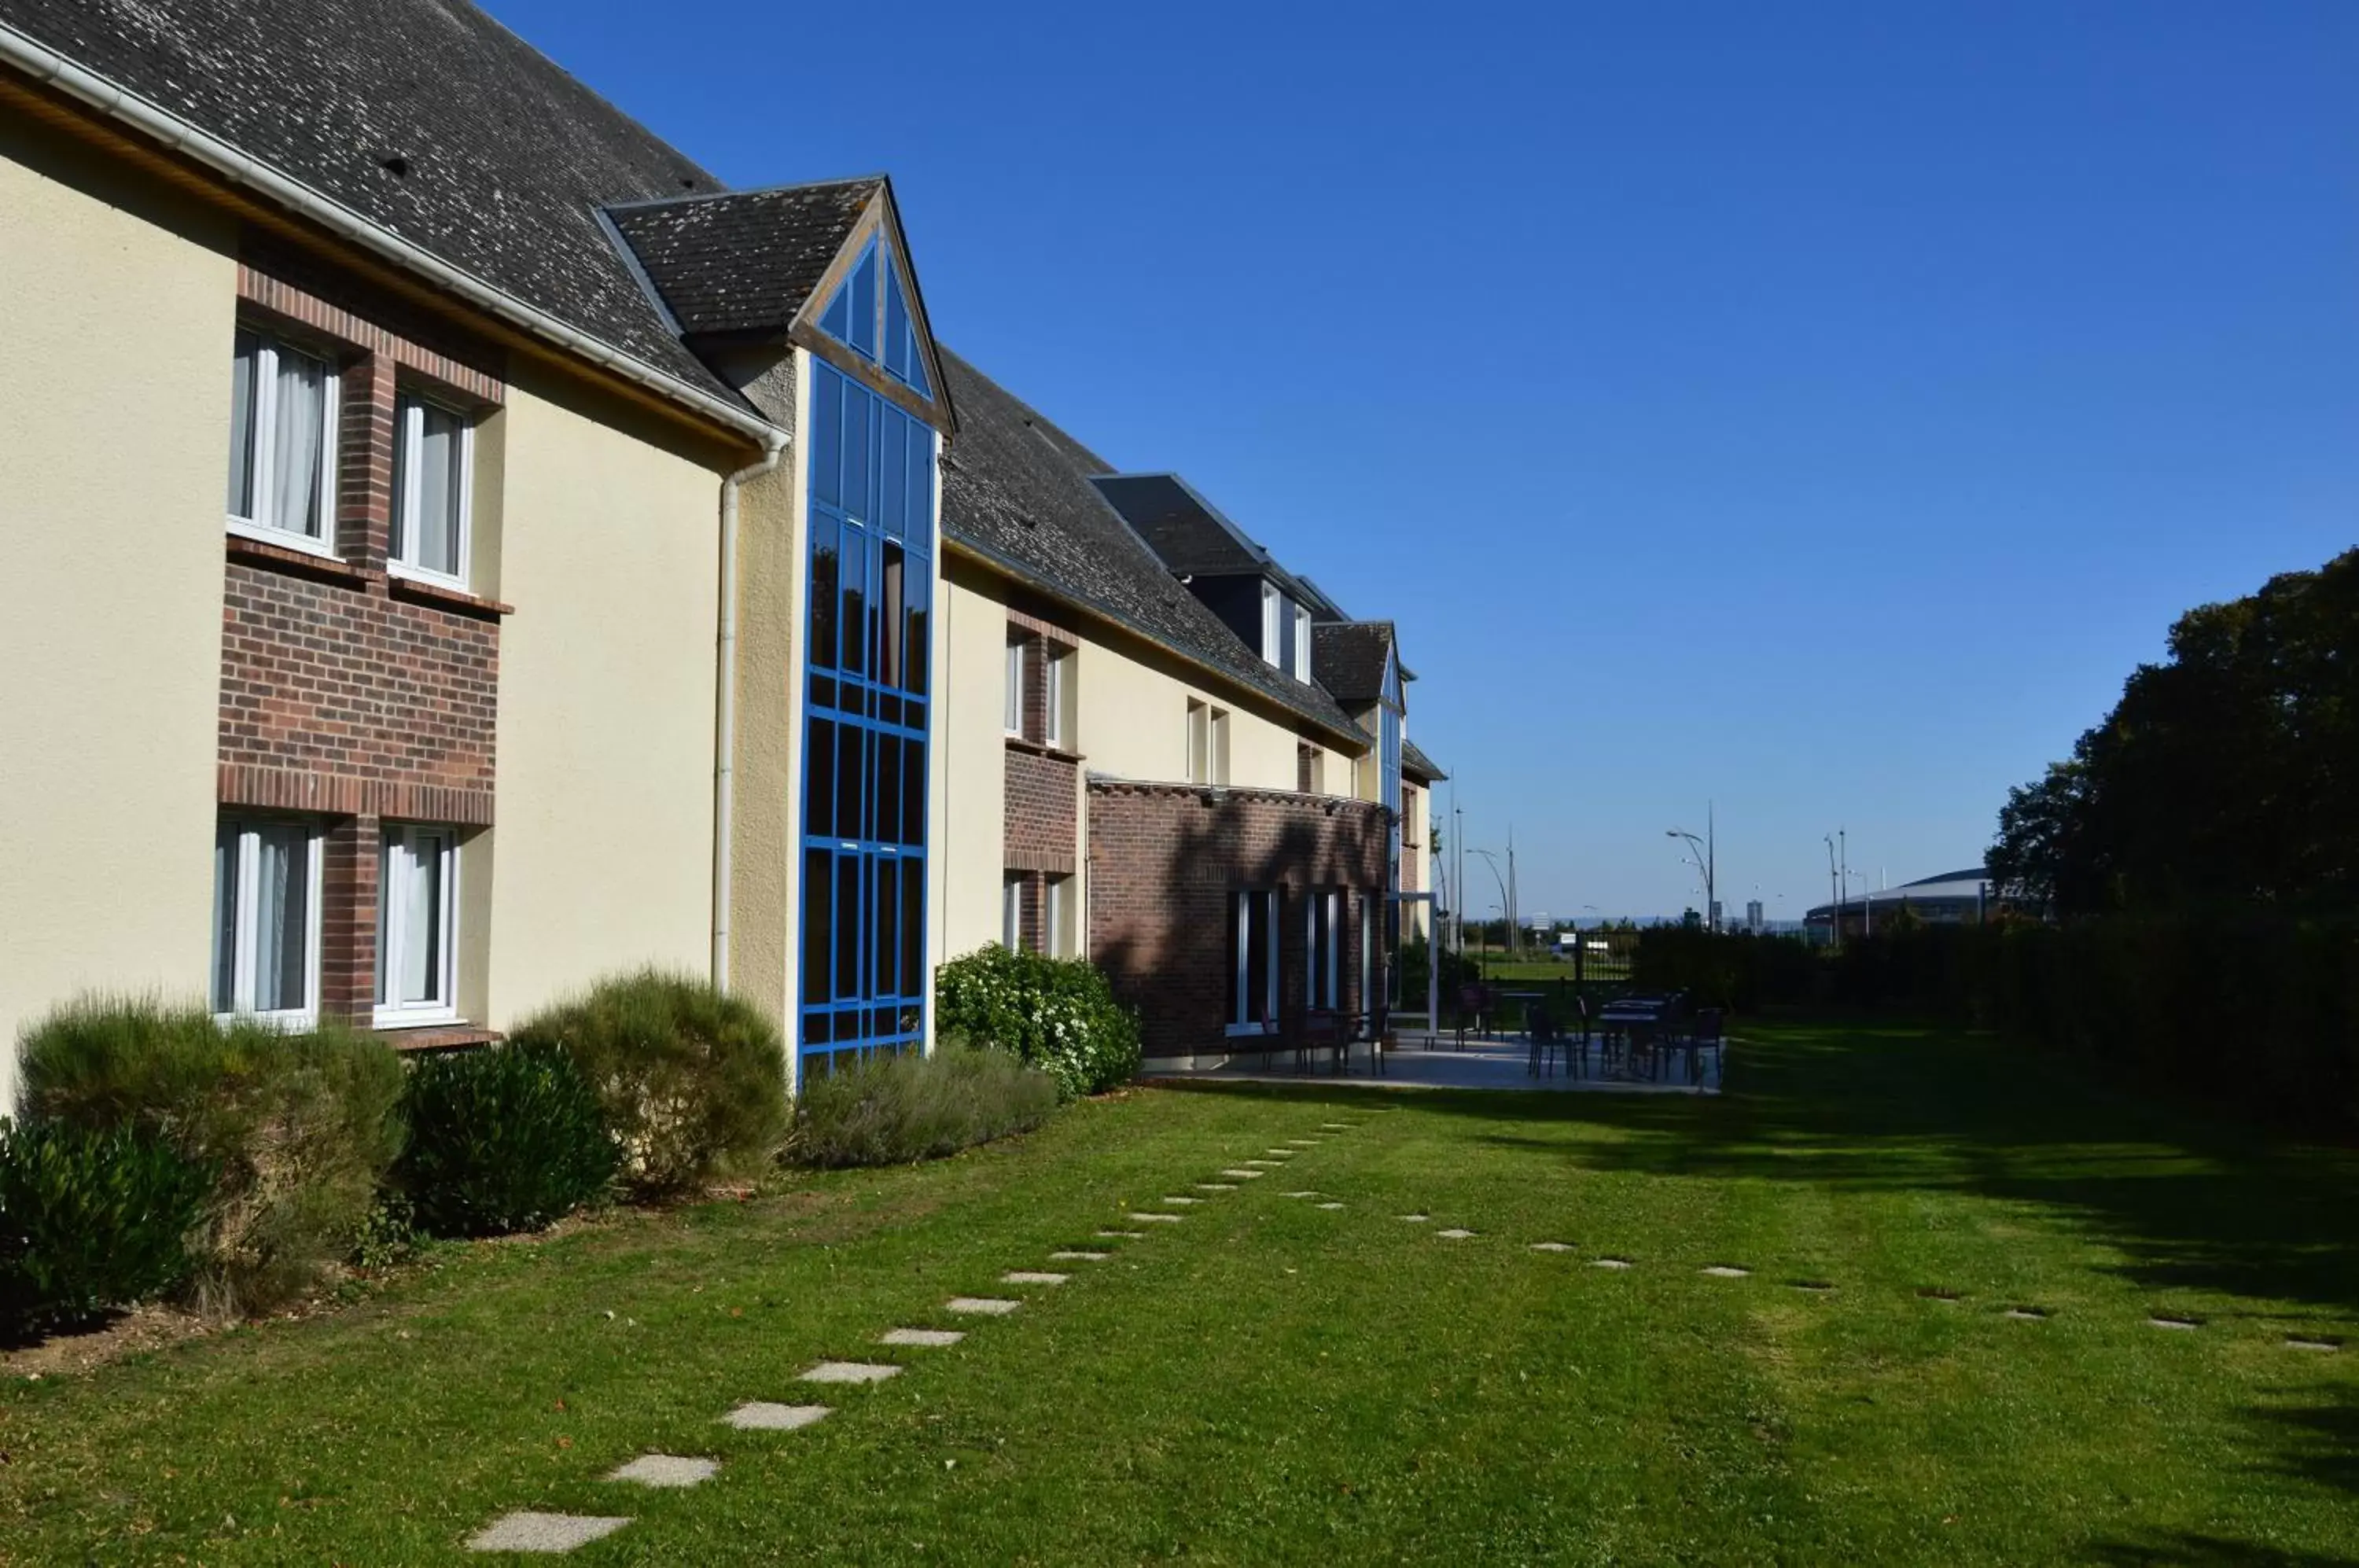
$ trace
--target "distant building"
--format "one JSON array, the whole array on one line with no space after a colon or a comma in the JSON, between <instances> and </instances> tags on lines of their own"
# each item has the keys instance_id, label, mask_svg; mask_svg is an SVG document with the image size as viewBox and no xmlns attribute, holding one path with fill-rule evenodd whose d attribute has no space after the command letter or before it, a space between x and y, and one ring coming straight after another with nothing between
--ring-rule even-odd
<instances>
[{"instance_id":1,"label":"distant building","mask_svg":"<svg viewBox=\"0 0 2359 1568\"><path fill-rule=\"evenodd\" d=\"M1758 934L1765 929L1764 908L1762 901L1755 899L1747 901L1745 908L1745 928L1748 932Z\"/></svg>"},{"instance_id":2,"label":"distant building","mask_svg":"<svg viewBox=\"0 0 2359 1568\"><path fill-rule=\"evenodd\" d=\"M1989 877L1978 866L1927 877L1897 887L1857 893L1841 903L1820 906L1806 911L1805 931L1812 941L1826 942L1835 929L1839 912L1841 931L1846 936L1862 934L1898 913L1904 906L1918 919L1929 924L1968 924L1979 922L1995 906Z\"/></svg>"}]
</instances>

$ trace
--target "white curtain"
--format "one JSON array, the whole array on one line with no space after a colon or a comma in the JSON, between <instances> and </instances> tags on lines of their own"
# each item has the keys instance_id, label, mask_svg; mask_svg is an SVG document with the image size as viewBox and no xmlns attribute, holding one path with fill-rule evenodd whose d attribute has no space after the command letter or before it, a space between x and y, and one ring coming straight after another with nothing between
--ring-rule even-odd
<instances>
[{"instance_id":1,"label":"white curtain","mask_svg":"<svg viewBox=\"0 0 2359 1568\"><path fill-rule=\"evenodd\" d=\"M235 1007L237 877L240 835L234 824L223 823L216 827L212 1003L214 1011L227 1013Z\"/></svg>"},{"instance_id":2,"label":"white curtain","mask_svg":"<svg viewBox=\"0 0 2359 1568\"><path fill-rule=\"evenodd\" d=\"M280 348L277 351L276 410L273 425L272 503L274 516L267 520L271 526L312 538L322 536L320 505L327 368L321 361Z\"/></svg>"},{"instance_id":3,"label":"white curtain","mask_svg":"<svg viewBox=\"0 0 2359 1568\"><path fill-rule=\"evenodd\" d=\"M260 342L253 332L240 331L235 334L233 376L233 410L227 500L228 515L248 520L254 520L254 449L257 363L260 354Z\"/></svg>"},{"instance_id":4,"label":"white curtain","mask_svg":"<svg viewBox=\"0 0 2359 1568\"><path fill-rule=\"evenodd\" d=\"M411 838L405 880L402 923L400 1001L406 1004L440 1002L441 964L440 952L442 863L438 837L422 834Z\"/></svg>"},{"instance_id":5,"label":"white curtain","mask_svg":"<svg viewBox=\"0 0 2359 1568\"><path fill-rule=\"evenodd\" d=\"M309 838L304 829L291 825L267 825L255 830L258 842L255 898L255 932L256 951L254 1007L260 1012L302 1008L307 999L309 920Z\"/></svg>"},{"instance_id":6,"label":"white curtain","mask_svg":"<svg viewBox=\"0 0 2359 1568\"><path fill-rule=\"evenodd\" d=\"M459 451L462 425L457 416L430 405L420 405L415 498L416 564L425 569L454 576L460 574L458 485L460 478Z\"/></svg>"}]
</instances>

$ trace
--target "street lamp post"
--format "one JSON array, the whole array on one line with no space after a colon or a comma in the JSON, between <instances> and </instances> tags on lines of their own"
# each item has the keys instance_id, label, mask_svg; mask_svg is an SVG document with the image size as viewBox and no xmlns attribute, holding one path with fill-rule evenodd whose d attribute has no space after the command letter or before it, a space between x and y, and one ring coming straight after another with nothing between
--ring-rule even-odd
<instances>
[{"instance_id":1,"label":"street lamp post","mask_svg":"<svg viewBox=\"0 0 2359 1568\"><path fill-rule=\"evenodd\" d=\"M1492 869L1500 892L1500 906L1504 925L1509 918L1510 902L1506 881L1500 871L1496 857L1492 852L1477 848L1466 848L1463 852L1477 855ZM1487 966L1483 969L1483 976L1487 979Z\"/></svg>"},{"instance_id":2,"label":"street lamp post","mask_svg":"<svg viewBox=\"0 0 2359 1568\"><path fill-rule=\"evenodd\" d=\"M1685 841L1690 853L1704 877L1707 909L1705 912L1707 930L1718 931L1716 887L1716 836L1713 807L1708 802L1707 837L1701 838L1682 830L1667 830L1667 836Z\"/></svg>"}]
</instances>

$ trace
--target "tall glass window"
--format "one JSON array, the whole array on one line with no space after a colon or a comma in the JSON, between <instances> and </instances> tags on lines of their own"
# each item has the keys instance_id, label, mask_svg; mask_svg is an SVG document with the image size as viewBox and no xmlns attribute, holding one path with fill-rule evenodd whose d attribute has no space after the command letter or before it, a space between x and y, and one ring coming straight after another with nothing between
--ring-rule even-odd
<instances>
[{"instance_id":1,"label":"tall glass window","mask_svg":"<svg viewBox=\"0 0 2359 1568\"><path fill-rule=\"evenodd\" d=\"M927 978L926 864L930 723L929 656L936 528L934 431L825 362L813 361L809 444L810 534L805 637L807 709L802 816L802 962L799 1048L807 1065L826 1071L837 1051L909 1048L922 1040ZM842 294L875 311L874 255Z\"/></svg>"}]
</instances>

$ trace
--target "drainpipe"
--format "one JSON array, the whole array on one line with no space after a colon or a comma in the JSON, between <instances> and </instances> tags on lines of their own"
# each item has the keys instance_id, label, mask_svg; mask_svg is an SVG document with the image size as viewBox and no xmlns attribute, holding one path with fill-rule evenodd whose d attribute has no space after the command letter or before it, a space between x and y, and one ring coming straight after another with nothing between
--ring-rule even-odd
<instances>
[{"instance_id":1,"label":"drainpipe","mask_svg":"<svg viewBox=\"0 0 2359 1568\"><path fill-rule=\"evenodd\" d=\"M772 429L765 434L763 457L729 475L723 482L720 505L719 607L716 659L715 751L711 972L713 987L725 992L729 985L733 868L734 690L737 614L736 560L741 485L775 470L783 457L788 439L785 431Z\"/></svg>"}]
</instances>

